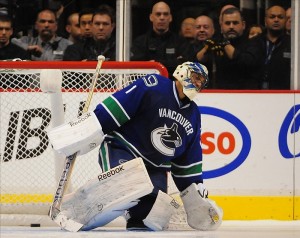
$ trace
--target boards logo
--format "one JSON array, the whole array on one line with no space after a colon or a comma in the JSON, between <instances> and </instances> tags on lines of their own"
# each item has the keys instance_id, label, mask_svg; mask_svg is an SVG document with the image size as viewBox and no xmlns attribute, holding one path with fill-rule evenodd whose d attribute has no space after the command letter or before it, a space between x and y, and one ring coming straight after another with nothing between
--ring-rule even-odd
<instances>
[{"instance_id":1,"label":"boards logo","mask_svg":"<svg viewBox=\"0 0 300 238\"><path fill-rule=\"evenodd\" d=\"M289 148L289 144L297 146L294 141L298 141L294 138L296 137L296 133L300 134L300 104L299 104L292 107L287 114L280 129L278 139L279 149L281 154L285 159L289 159L293 158L300 157L300 151L297 152L294 148Z\"/></svg>"},{"instance_id":2,"label":"boards logo","mask_svg":"<svg viewBox=\"0 0 300 238\"><path fill-rule=\"evenodd\" d=\"M48 138L46 131L50 123L51 119L51 110L44 108L36 108L20 111L16 111L10 112L8 120L2 123L8 126L1 133L1 137L5 138L5 142L4 151L1 151L1 161L6 162L11 161L15 158L17 160L27 159L37 157L41 155L45 152L48 147L49 143Z\"/></svg>"},{"instance_id":3,"label":"boards logo","mask_svg":"<svg viewBox=\"0 0 300 238\"><path fill-rule=\"evenodd\" d=\"M205 150L217 147L222 154L231 157L229 162L222 163L222 166L215 169L209 170L205 170L203 173L203 178L206 179L222 176L229 173L239 167L246 159L249 154L251 146L251 138L248 130L241 120L229 113L225 111L216 108L210 107L200 106L199 109L202 115L213 116L212 120L206 120L212 123L214 118L217 120L215 126L212 124L208 130L214 130L218 125L223 131L222 123L230 123L229 127L227 124L223 127L227 130L221 133L218 138L214 138L214 133L202 133L202 140L203 154L205 154ZM241 141L240 146L237 148L236 142L235 138L240 138L239 140ZM218 157L213 152L213 158ZM223 145L227 143L227 147ZM214 143L212 139L216 140ZM231 130L234 133L230 133Z\"/></svg>"}]
</instances>

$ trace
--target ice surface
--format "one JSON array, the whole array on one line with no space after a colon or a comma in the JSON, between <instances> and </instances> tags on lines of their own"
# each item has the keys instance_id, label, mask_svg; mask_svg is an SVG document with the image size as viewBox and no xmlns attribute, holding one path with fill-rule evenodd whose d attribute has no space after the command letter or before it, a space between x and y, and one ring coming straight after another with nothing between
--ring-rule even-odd
<instances>
[{"instance_id":1,"label":"ice surface","mask_svg":"<svg viewBox=\"0 0 300 238\"><path fill-rule=\"evenodd\" d=\"M122 227L104 227L92 231L72 233L61 230L59 227L25 227L18 226L14 227L4 226L0 227L0 237L3 238L11 237L18 238L35 238L39 237L56 238L95 238L99 237L104 238L121 238L126 237L134 238L141 237L172 238L197 238L264 238L300 238L300 220L298 221L224 221L221 227L216 231L204 231L186 230L172 231L150 232L139 232L127 231Z\"/></svg>"}]
</instances>

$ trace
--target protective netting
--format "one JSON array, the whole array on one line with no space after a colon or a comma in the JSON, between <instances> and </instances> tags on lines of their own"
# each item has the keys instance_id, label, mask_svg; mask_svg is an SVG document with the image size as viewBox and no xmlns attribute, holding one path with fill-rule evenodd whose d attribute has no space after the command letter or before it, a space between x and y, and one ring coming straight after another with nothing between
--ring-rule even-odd
<instances>
[{"instance_id":1,"label":"protective netting","mask_svg":"<svg viewBox=\"0 0 300 238\"><path fill-rule=\"evenodd\" d=\"M95 70L88 63L89 68L79 69L74 68L62 69L62 93L43 93L40 88L40 75L41 69L47 69L47 61L39 65L39 69L21 69L19 63L17 68L10 67L5 69L0 67L0 95L1 113L0 118L1 138L0 142L1 160L1 214L47 214L65 161L51 149L47 135L46 130L54 125L53 123L57 118L58 103L61 96L63 107L63 114L66 122L81 114ZM123 62L111 64L105 62L106 66L101 72L100 76L97 80L97 84L90 107L90 111L94 109L96 105L113 92L126 86L138 78L150 73L164 74L160 70L160 65L151 64L154 67L143 67L140 63L138 69L131 64L124 68L117 67ZM77 188L96 176L101 172L98 162L98 150L96 149L86 155L78 157L71 178L71 190ZM56 64L58 69L64 64L60 62Z\"/></svg>"}]
</instances>

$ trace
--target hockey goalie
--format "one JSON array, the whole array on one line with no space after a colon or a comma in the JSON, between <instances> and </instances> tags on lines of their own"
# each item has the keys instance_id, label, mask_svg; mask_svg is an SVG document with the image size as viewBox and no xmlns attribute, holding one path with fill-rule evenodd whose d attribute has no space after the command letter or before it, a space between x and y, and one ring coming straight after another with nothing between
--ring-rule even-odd
<instances>
[{"instance_id":1,"label":"hockey goalie","mask_svg":"<svg viewBox=\"0 0 300 238\"><path fill-rule=\"evenodd\" d=\"M67 195L61 207L61 212L70 219L82 224L81 230L89 230L105 225L117 217L126 213L128 230L142 229L147 230L163 230L167 228L171 215L178 205L167 193L167 175L166 171L170 171L173 179L179 191L187 217L187 222L190 227L199 230L215 230L221 225L223 213L222 209L213 201L208 198L208 193L203 183L202 172L202 151L200 139L201 129L200 111L192 98L208 84L208 73L206 67L200 63L186 62L177 67L173 74L174 80L156 74L152 74L142 77L122 90L116 92L97 105L94 111L88 112L70 122L54 128L48 131L48 135L54 150L66 156L74 154L85 154L100 144L99 157L99 163L103 172L94 180L89 182L77 191Z\"/></svg>"}]
</instances>

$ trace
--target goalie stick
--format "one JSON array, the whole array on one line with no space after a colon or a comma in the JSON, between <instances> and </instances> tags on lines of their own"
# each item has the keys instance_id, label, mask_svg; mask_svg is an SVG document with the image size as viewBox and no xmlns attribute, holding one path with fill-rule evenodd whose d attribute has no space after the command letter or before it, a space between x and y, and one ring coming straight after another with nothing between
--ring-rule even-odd
<instances>
[{"instance_id":1,"label":"goalie stick","mask_svg":"<svg viewBox=\"0 0 300 238\"><path fill-rule=\"evenodd\" d=\"M66 216L60 212L60 209L63 197L69 183L69 180L71 176L72 170L74 166L76 157L77 157L77 153L75 153L66 157L64 169L63 170L54 197L54 199L50 207L49 214L50 218L61 227L66 230L75 232L79 230L84 224L79 223L70 219ZM89 91L88 96L83 109L83 112L87 112L91 102L96 83L103 63L105 59L105 57L99 54L96 68Z\"/></svg>"}]
</instances>

